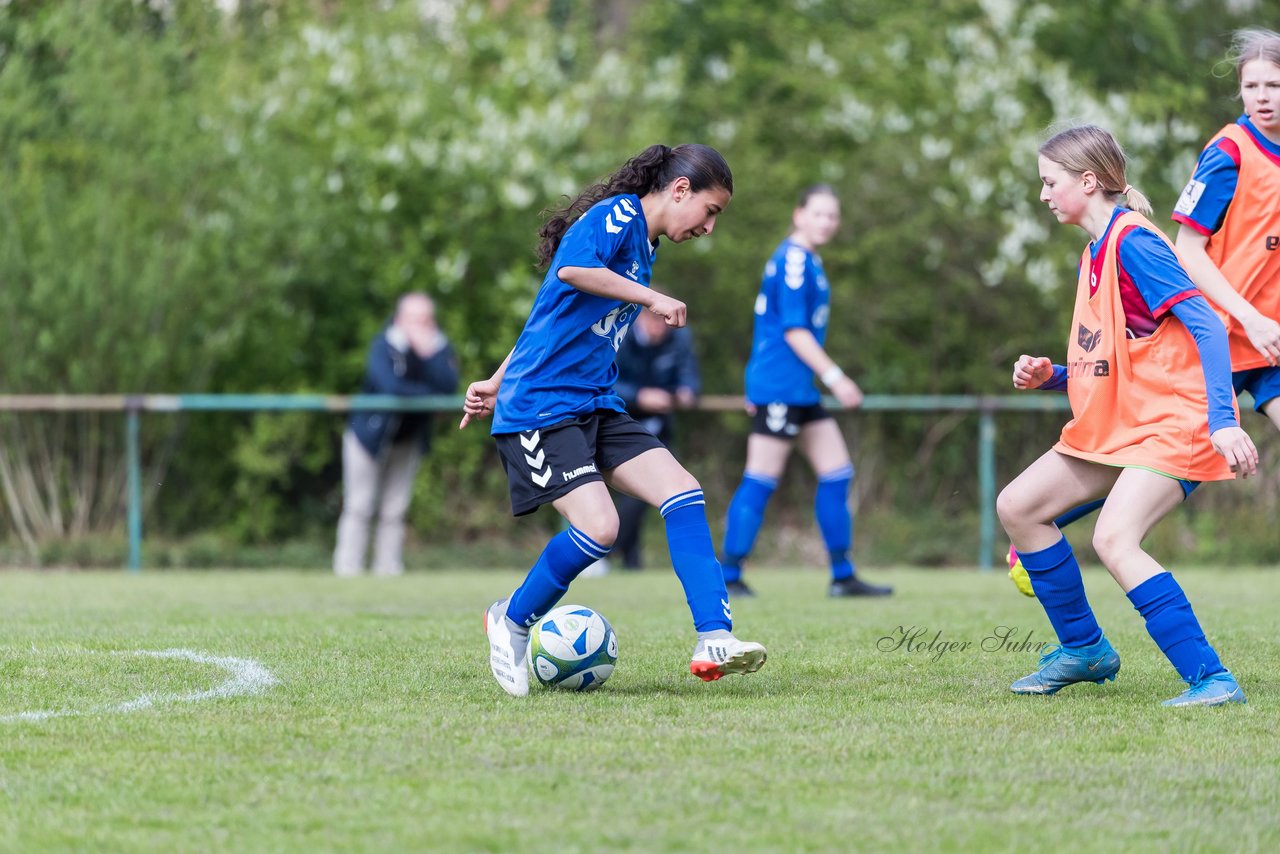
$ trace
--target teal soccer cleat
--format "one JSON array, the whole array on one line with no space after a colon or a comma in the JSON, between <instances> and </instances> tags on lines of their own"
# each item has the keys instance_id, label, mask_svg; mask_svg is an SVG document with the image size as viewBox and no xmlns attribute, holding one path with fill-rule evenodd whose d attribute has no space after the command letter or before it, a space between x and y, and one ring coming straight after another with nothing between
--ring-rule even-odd
<instances>
[{"instance_id":1,"label":"teal soccer cleat","mask_svg":"<svg viewBox=\"0 0 1280 854\"><path fill-rule=\"evenodd\" d=\"M1104 636L1099 642L1087 647L1069 647L1059 646L1041 656L1037 671L1014 682L1011 686L1013 693L1051 695L1069 685L1082 682L1102 683L1109 680L1114 680L1120 668L1120 658Z\"/></svg>"},{"instance_id":2,"label":"teal soccer cleat","mask_svg":"<svg viewBox=\"0 0 1280 854\"><path fill-rule=\"evenodd\" d=\"M1194 706L1213 706L1231 703L1243 704L1247 702L1244 692L1230 672L1224 671L1191 683L1187 690L1179 696L1165 701L1161 705L1173 707Z\"/></svg>"}]
</instances>

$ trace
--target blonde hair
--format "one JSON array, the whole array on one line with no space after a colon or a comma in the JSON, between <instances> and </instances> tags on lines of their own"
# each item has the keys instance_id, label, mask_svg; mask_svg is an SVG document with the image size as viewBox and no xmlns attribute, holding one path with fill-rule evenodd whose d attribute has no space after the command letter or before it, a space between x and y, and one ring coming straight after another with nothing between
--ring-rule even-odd
<instances>
[{"instance_id":1,"label":"blonde hair","mask_svg":"<svg viewBox=\"0 0 1280 854\"><path fill-rule=\"evenodd\" d=\"M1280 33L1262 28L1246 28L1235 32L1228 57L1234 62L1238 83L1241 79L1244 65L1252 60L1266 60L1280 67Z\"/></svg>"},{"instance_id":2,"label":"blonde hair","mask_svg":"<svg viewBox=\"0 0 1280 854\"><path fill-rule=\"evenodd\" d=\"M1150 215L1153 209L1147 197L1129 184L1126 178L1126 158L1122 149L1109 131L1095 125L1077 125L1058 132L1040 146L1037 152L1077 176L1091 171L1097 176L1101 188L1108 198L1118 203L1118 196L1127 196L1127 207L1144 215Z\"/></svg>"}]
</instances>

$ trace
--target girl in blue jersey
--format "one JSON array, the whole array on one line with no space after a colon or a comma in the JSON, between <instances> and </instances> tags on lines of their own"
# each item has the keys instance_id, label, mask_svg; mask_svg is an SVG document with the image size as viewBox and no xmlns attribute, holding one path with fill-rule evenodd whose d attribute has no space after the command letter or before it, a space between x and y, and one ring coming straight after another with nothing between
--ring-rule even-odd
<instances>
[{"instance_id":1,"label":"girl in blue jersey","mask_svg":"<svg viewBox=\"0 0 1280 854\"><path fill-rule=\"evenodd\" d=\"M814 380L818 376L841 405L854 409L862 402L862 391L824 351L829 316L829 287L817 249L831 241L840 223L840 205L832 187L819 184L802 192L793 214L793 229L767 263L756 303L752 353L746 369L746 395L753 421L744 476L730 504L722 553L726 587L732 597L754 595L742 578L742 562L751 552L768 504L796 441L819 479L814 511L831 560L830 596L890 595L891 588L868 584L857 577L850 556L852 520L847 502L854 471L845 440L836 422L822 405Z\"/></svg>"},{"instance_id":2,"label":"girl in blue jersey","mask_svg":"<svg viewBox=\"0 0 1280 854\"><path fill-rule=\"evenodd\" d=\"M677 244L710 233L732 196L732 173L720 154L708 146L690 144L674 147L651 145L602 183L589 188L542 226L538 260L549 267L524 328L511 352L491 378L468 386L461 425L493 413L492 431L508 477L514 515L525 515L550 502L570 526L552 538L518 589L508 598L494 603L485 613L492 675L503 689L516 697L528 694L527 650L529 628L561 599L571 581L589 565L608 554L617 535L619 519L608 490L610 486L659 508L665 521L671 559L683 587L698 635L690 670L705 681L758 670L767 658L764 646L734 638L728 598L712 544L701 487L660 442L629 416L613 387L617 377L615 354L637 311L653 311L674 328L685 324L686 305L649 288L652 262L662 236Z\"/></svg>"}]
</instances>

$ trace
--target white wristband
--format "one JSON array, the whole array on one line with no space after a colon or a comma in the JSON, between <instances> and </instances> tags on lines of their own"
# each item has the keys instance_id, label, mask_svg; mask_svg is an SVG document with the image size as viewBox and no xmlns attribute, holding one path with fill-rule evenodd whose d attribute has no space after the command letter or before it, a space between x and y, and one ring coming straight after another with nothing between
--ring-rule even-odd
<instances>
[{"instance_id":1,"label":"white wristband","mask_svg":"<svg viewBox=\"0 0 1280 854\"><path fill-rule=\"evenodd\" d=\"M829 388L841 379L846 376L839 366L833 365L822 373L820 377L821 381Z\"/></svg>"}]
</instances>

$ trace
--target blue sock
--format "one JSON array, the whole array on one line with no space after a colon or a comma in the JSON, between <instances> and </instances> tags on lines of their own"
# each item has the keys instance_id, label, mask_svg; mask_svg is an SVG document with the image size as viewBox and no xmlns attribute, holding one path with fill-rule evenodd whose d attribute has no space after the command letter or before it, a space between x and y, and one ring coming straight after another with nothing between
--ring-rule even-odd
<instances>
[{"instance_id":1,"label":"blue sock","mask_svg":"<svg viewBox=\"0 0 1280 854\"><path fill-rule=\"evenodd\" d=\"M766 506L777 485L777 479L747 472L730 502L722 553L724 559L723 572L725 581L738 581L741 577L741 562L751 551L763 520Z\"/></svg>"},{"instance_id":2,"label":"blue sock","mask_svg":"<svg viewBox=\"0 0 1280 854\"><path fill-rule=\"evenodd\" d=\"M848 556L852 537L852 517L848 505L848 493L853 477L853 467L849 465L820 476L815 497L815 515L830 557L832 580L839 580L853 576L856 570Z\"/></svg>"},{"instance_id":3,"label":"blue sock","mask_svg":"<svg viewBox=\"0 0 1280 854\"><path fill-rule=\"evenodd\" d=\"M586 567L609 553L610 547L601 546L575 528L570 527L552 537L520 587L513 594L507 607L507 618L518 625L531 626L551 609L563 596L572 580Z\"/></svg>"},{"instance_id":4,"label":"blue sock","mask_svg":"<svg viewBox=\"0 0 1280 854\"><path fill-rule=\"evenodd\" d=\"M1097 499L1074 508L1064 513L1055 520L1055 525L1060 529L1080 519L1101 507L1106 499Z\"/></svg>"},{"instance_id":5,"label":"blue sock","mask_svg":"<svg viewBox=\"0 0 1280 854\"><path fill-rule=\"evenodd\" d=\"M1027 571L1035 594L1047 614L1061 645L1068 647L1089 647L1102 639L1103 634L1087 600L1080 570L1070 545L1064 537L1047 549L1034 552L1018 552L1023 564Z\"/></svg>"},{"instance_id":6,"label":"blue sock","mask_svg":"<svg viewBox=\"0 0 1280 854\"><path fill-rule=\"evenodd\" d=\"M732 621L724 579L715 555L709 527L706 517L704 496L700 488L679 494L665 501L660 509L665 522L669 551L675 571L684 589L697 632L732 629Z\"/></svg>"},{"instance_id":7,"label":"blue sock","mask_svg":"<svg viewBox=\"0 0 1280 854\"><path fill-rule=\"evenodd\" d=\"M1161 572L1132 589L1127 595L1146 623L1147 631L1184 680L1190 684L1209 676L1226 671L1212 646L1208 643L1189 602L1180 586L1169 572Z\"/></svg>"}]
</instances>

